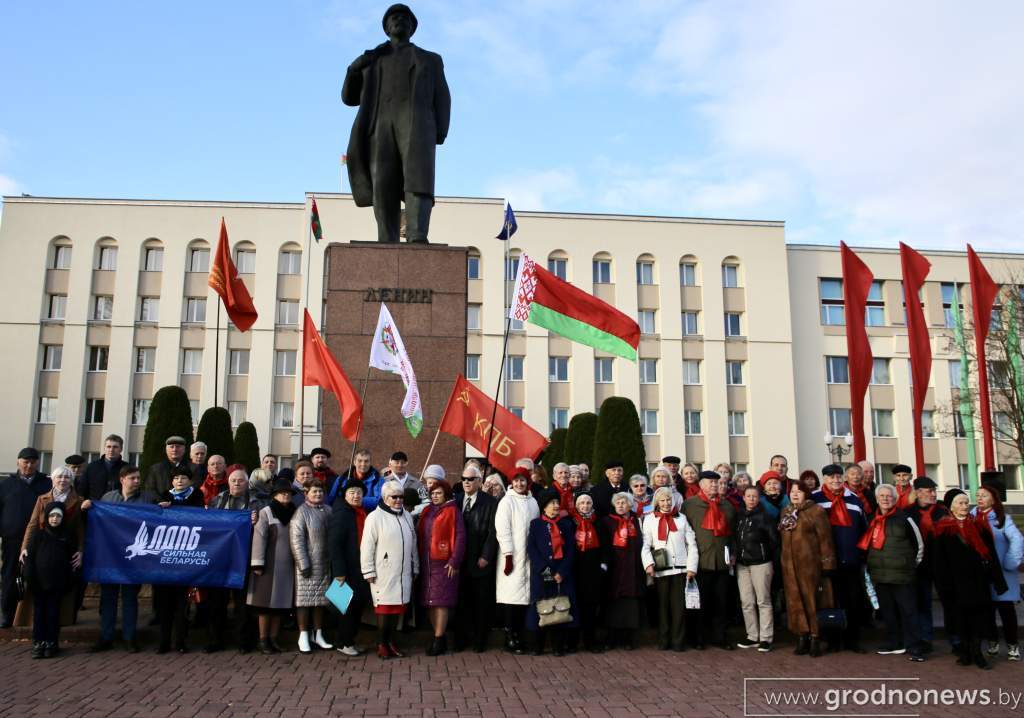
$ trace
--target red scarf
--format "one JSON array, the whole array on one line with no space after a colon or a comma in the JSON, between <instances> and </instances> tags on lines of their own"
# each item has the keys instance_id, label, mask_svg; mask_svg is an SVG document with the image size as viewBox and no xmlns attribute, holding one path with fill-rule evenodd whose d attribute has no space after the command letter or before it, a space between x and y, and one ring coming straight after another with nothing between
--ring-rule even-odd
<instances>
[{"instance_id":1,"label":"red scarf","mask_svg":"<svg viewBox=\"0 0 1024 718\"><path fill-rule=\"evenodd\" d=\"M903 509L909 508L913 505L915 497L915 492L909 484L904 491L897 489L898 497L895 507Z\"/></svg>"},{"instance_id":2,"label":"red scarf","mask_svg":"<svg viewBox=\"0 0 1024 718\"><path fill-rule=\"evenodd\" d=\"M583 552L599 548L599 543L597 534L594 524L594 517L593 513L589 518L584 517L574 510L572 515L576 524L575 539L577 550Z\"/></svg>"},{"instance_id":3,"label":"red scarf","mask_svg":"<svg viewBox=\"0 0 1024 718\"><path fill-rule=\"evenodd\" d=\"M552 555L553 559L563 559L563 539L561 531L557 524L558 519L551 519L542 514L541 519L547 524L551 541Z\"/></svg>"},{"instance_id":4,"label":"red scarf","mask_svg":"<svg viewBox=\"0 0 1024 718\"><path fill-rule=\"evenodd\" d=\"M353 507L353 509L355 516L357 532L357 543L361 543L365 521L367 514L366 510L360 506L358 507Z\"/></svg>"},{"instance_id":5,"label":"red scarf","mask_svg":"<svg viewBox=\"0 0 1024 718\"><path fill-rule=\"evenodd\" d=\"M627 548L629 538L635 538L637 534L636 526L632 516L628 514L624 517L615 514L611 517L617 521L617 525L613 533L613 546L617 548Z\"/></svg>"},{"instance_id":6,"label":"red scarf","mask_svg":"<svg viewBox=\"0 0 1024 718\"><path fill-rule=\"evenodd\" d=\"M695 482L691 484L684 482L684 499L690 498L699 494L700 492L699 482Z\"/></svg>"},{"instance_id":7,"label":"red scarf","mask_svg":"<svg viewBox=\"0 0 1024 718\"><path fill-rule=\"evenodd\" d=\"M872 507L866 496L864 488L855 488L846 483L845 485L860 501L864 509L865 516L869 515L873 513Z\"/></svg>"},{"instance_id":8,"label":"red scarf","mask_svg":"<svg viewBox=\"0 0 1024 718\"><path fill-rule=\"evenodd\" d=\"M569 513L574 513L574 506L573 489L570 484L566 484L565 489L556 481L551 484L556 490L558 492L559 498L560 509Z\"/></svg>"},{"instance_id":9,"label":"red scarf","mask_svg":"<svg viewBox=\"0 0 1024 718\"><path fill-rule=\"evenodd\" d=\"M643 500L639 500L634 496L635 509L634 510L635 514L639 517L643 516L645 507L651 504L652 499L649 497Z\"/></svg>"},{"instance_id":10,"label":"red scarf","mask_svg":"<svg viewBox=\"0 0 1024 718\"><path fill-rule=\"evenodd\" d=\"M425 545L426 541L425 532L429 516L436 512L429 539L429 556L430 560L446 561L451 557L455 541L455 523L456 516L455 505L449 503L438 508L433 505L428 506L421 515L418 527L420 546Z\"/></svg>"},{"instance_id":11,"label":"red scarf","mask_svg":"<svg viewBox=\"0 0 1024 718\"><path fill-rule=\"evenodd\" d=\"M698 489L698 494L699 498L707 503L707 509L701 524L701 528L712 531L714 537L720 537L729 536L731 532L729 525L720 505L721 495L716 495L713 499L708 497L702 490Z\"/></svg>"},{"instance_id":12,"label":"red scarf","mask_svg":"<svg viewBox=\"0 0 1024 718\"><path fill-rule=\"evenodd\" d=\"M664 542L668 540L668 533L677 531L677 527L673 517L678 516L678 512L674 509L668 513L663 513L657 510L653 511L653 515L659 519L658 534L658 540Z\"/></svg>"},{"instance_id":13,"label":"red scarf","mask_svg":"<svg viewBox=\"0 0 1024 718\"><path fill-rule=\"evenodd\" d=\"M933 504L927 507L919 507L920 530L925 538L931 538L935 533L935 524L932 515L938 504Z\"/></svg>"},{"instance_id":14,"label":"red scarf","mask_svg":"<svg viewBox=\"0 0 1024 718\"><path fill-rule=\"evenodd\" d=\"M841 487L837 494L833 494L828 485L823 485L821 489L825 498L831 502L831 507L829 511L830 524L834 526L851 527L852 521L845 503L843 499L845 494L844 487Z\"/></svg>"},{"instance_id":15,"label":"red scarf","mask_svg":"<svg viewBox=\"0 0 1024 718\"><path fill-rule=\"evenodd\" d=\"M862 550L868 550L869 547L876 550L880 550L884 547L885 539L885 521L895 512L896 508L895 506L884 514L880 513L876 514L867 530L858 542L857 547Z\"/></svg>"},{"instance_id":16,"label":"red scarf","mask_svg":"<svg viewBox=\"0 0 1024 718\"><path fill-rule=\"evenodd\" d=\"M200 489L204 497L204 504L209 505L217 495L227 488L228 483L226 474L219 480L212 479L209 474L202 484Z\"/></svg>"},{"instance_id":17,"label":"red scarf","mask_svg":"<svg viewBox=\"0 0 1024 718\"><path fill-rule=\"evenodd\" d=\"M977 522L969 517L962 520L957 519L951 516L947 516L940 520L936 527L936 534L940 536L949 534L957 536L977 553L983 560L987 561L991 559L991 554L980 533Z\"/></svg>"}]
</instances>

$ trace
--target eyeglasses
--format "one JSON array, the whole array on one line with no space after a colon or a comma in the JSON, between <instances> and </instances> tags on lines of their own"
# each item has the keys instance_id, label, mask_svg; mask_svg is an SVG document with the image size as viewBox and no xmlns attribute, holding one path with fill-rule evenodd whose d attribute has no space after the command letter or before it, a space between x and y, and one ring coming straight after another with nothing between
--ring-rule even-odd
<instances>
[{"instance_id":1,"label":"eyeglasses","mask_svg":"<svg viewBox=\"0 0 1024 718\"><path fill-rule=\"evenodd\" d=\"M401 500L403 497L400 495L390 495L385 497L384 496L385 500L397 500L395 499Z\"/></svg>"},{"instance_id":2,"label":"eyeglasses","mask_svg":"<svg viewBox=\"0 0 1024 718\"><path fill-rule=\"evenodd\" d=\"M460 478L463 481L473 481L478 480L478 477L472 476L464 476Z\"/></svg>"}]
</instances>

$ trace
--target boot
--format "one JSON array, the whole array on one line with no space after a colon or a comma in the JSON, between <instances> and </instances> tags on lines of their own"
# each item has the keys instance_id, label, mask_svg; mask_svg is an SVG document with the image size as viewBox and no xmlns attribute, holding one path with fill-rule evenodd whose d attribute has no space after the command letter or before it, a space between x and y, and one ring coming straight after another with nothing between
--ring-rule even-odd
<instances>
[{"instance_id":1,"label":"boot","mask_svg":"<svg viewBox=\"0 0 1024 718\"><path fill-rule=\"evenodd\" d=\"M42 659L44 656L44 642L37 641L33 643L31 651L31 659Z\"/></svg>"},{"instance_id":2,"label":"boot","mask_svg":"<svg viewBox=\"0 0 1024 718\"><path fill-rule=\"evenodd\" d=\"M809 653L810 647L810 638L809 634L801 634L798 639L798 643L797 647L794 651L794 655L805 655Z\"/></svg>"},{"instance_id":3,"label":"boot","mask_svg":"<svg viewBox=\"0 0 1024 718\"><path fill-rule=\"evenodd\" d=\"M819 657L823 655L823 651L821 645L820 638L812 636L810 639L809 650L809 655L812 657Z\"/></svg>"},{"instance_id":4,"label":"boot","mask_svg":"<svg viewBox=\"0 0 1024 718\"><path fill-rule=\"evenodd\" d=\"M46 642L43 646L43 658L51 658L57 656L59 652L56 642Z\"/></svg>"},{"instance_id":5,"label":"boot","mask_svg":"<svg viewBox=\"0 0 1024 718\"><path fill-rule=\"evenodd\" d=\"M389 648L386 644L378 644L377 649L377 656L382 660L387 660L392 657Z\"/></svg>"},{"instance_id":6,"label":"boot","mask_svg":"<svg viewBox=\"0 0 1024 718\"><path fill-rule=\"evenodd\" d=\"M390 642L388 645L388 649L392 658L401 658L406 656L399 650L394 642Z\"/></svg>"},{"instance_id":7,"label":"boot","mask_svg":"<svg viewBox=\"0 0 1024 718\"><path fill-rule=\"evenodd\" d=\"M300 653L307 654L312 652L310 641L309 632L307 631L301 631L298 640L298 646Z\"/></svg>"},{"instance_id":8,"label":"boot","mask_svg":"<svg viewBox=\"0 0 1024 718\"><path fill-rule=\"evenodd\" d=\"M426 652L426 655L433 657L441 655L443 652L441 648L441 639L437 637L434 637L431 643Z\"/></svg>"},{"instance_id":9,"label":"boot","mask_svg":"<svg viewBox=\"0 0 1024 718\"><path fill-rule=\"evenodd\" d=\"M444 635L439 638L440 644L440 651L438 655L445 655L448 651L447 637L448 636Z\"/></svg>"},{"instance_id":10,"label":"boot","mask_svg":"<svg viewBox=\"0 0 1024 718\"><path fill-rule=\"evenodd\" d=\"M257 645L257 647L261 654L266 655L270 655L275 652L268 639L260 639Z\"/></svg>"},{"instance_id":11,"label":"boot","mask_svg":"<svg viewBox=\"0 0 1024 718\"><path fill-rule=\"evenodd\" d=\"M317 629L315 633L315 637L313 643L321 649L328 650L332 649L334 646L326 641L324 637L321 629Z\"/></svg>"}]
</instances>

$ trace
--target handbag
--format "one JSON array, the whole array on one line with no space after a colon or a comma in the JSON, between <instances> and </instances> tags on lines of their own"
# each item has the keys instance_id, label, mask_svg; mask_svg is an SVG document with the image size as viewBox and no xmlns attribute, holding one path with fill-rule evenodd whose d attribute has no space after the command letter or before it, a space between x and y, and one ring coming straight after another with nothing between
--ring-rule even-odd
<instances>
[{"instance_id":1,"label":"handbag","mask_svg":"<svg viewBox=\"0 0 1024 718\"><path fill-rule=\"evenodd\" d=\"M847 619L845 610L841 608L828 608L826 609L819 609L816 614L819 630L843 630L847 628Z\"/></svg>"},{"instance_id":2,"label":"handbag","mask_svg":"<svg viewBox=\"0 0 1024 718\"><path fill-rule=\"evenodd\" d=\"M559 592L555 597L536 600L536 607L539 619L538 624L540 628L553 626L571 622L573 618L570 612L571 606L569 598L560 594L560 587Z\"/></svg>"},{"instance_id":3,"label":"handbag","mask_svg":"<svg viewBox=\"0 0 1024 718\"><path fill-rule=\"evenodd\" d=\"M663 571L672 568L670 563L667 549L663 548L659 548L653 550L654 567L655 571Z\"/></svg>"}]
</instances>

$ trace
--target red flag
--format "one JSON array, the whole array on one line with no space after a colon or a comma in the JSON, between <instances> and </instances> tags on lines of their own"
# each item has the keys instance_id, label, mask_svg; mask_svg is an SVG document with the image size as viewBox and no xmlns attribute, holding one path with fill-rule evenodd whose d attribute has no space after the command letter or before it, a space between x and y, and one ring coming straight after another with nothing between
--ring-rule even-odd
<instances>
[{"instance_id":1,"label":"red flag","mask_svg":"<svg viewBox=\"0 0 1024 718\"><path fill-rule=\"evenodd\" d=\"M921 422L921 416L931 371L932 356L928 330L919 298L919 292L925 281L931 266L927 259L907 245L901 242L900 249L911 367L913 386L913 413L916 468L918 475L926 475Z\"/></svg>"},{"instance_id":2,"label":"red flag","mask_svg":"<svg viewBox=\"0 0 1024 718\"><path fill-rule=\"evenodd\" d=\"M358 393L354 389L341 367L320 336L307 310L304 310L302 374L303 386L319 386L335 395L339 403L341 418L341 432L350 442L356 440L362 415L362 403Z\"/></svg>"},{"instance_id":3,"label":"red flag","mask_svg":"<svg viewBox=\"0 0 1024 718\"><path fill-rule=\"evenodd\" d=\"M491 415L495 416L491 455L491 464L509 478L515 470L515 462L521 458L535 459L548 443L544 437L505 408L498 404L495 414L495 401L468 382L460 373L455 383L440 424L440 430L459 438L485 454L491 427Z\"/></svg>"},{"instance_id":4,"label":"red flag","mask_svg":"<svg viewBox=\"0 0 1024 718\"><path fill-rule=\"evenodd\" d=\"M851 420L854 439L854 462L866 460L866 442L864 434L864 402L872 371L873 358L865 326L866 304L873 280L873 274L863 262L845 243L840 242L842 270L851 401Z\"/></svg>"},{"instance_id":5,"label":"red flag","mask_svg":"<svg viewBox=\"0 0 1024 718\"><path fill-rule=\"evenodd\" d=\"M209 271L208 284L221 298L230 319L241 332L247 331L254 323L258 316L251 297L243 282L239 276L235 265L231 258L225 222L223 218L215 257Z\"/></svg>"},{"instance_id":6,"label":"red flag","mask_svg":"<svg viewBox=\"0 0 1024 718\"><path fill-rule=\"evenodd\" d=\"M993 437L985 344L990 326L992 307L1000 288L993 280L969 243L967 247L972 298L972 310L975 334L980 407L983 432L984 466L987 471L996 470L993 447Z\"/></svg>"}]
</instances>

